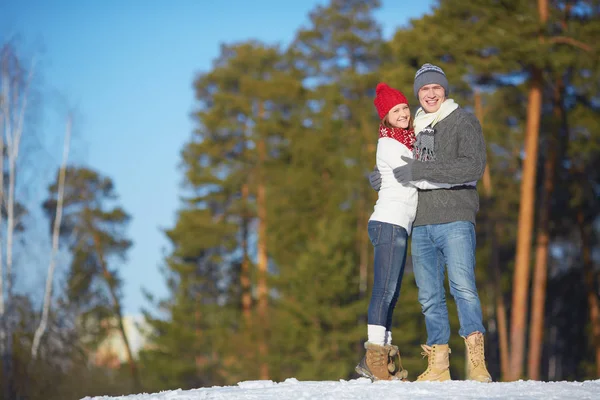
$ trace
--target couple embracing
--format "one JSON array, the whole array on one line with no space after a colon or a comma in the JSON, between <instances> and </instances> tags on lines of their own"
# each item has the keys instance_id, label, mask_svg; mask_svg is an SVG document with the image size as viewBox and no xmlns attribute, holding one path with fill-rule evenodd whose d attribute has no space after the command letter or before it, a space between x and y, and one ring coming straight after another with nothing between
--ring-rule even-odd
<instances>
[{"instance_id":1,"label":"couple embracing","mask_svg":"<svg viewBox=\"0 0 600 400\"><path fill-rule=\"evenodd\" d=\"M475 222L479 204L476 183L483 174L486 162L486 150L481 127L475 116L461 108L449 96L448 81L442 69L432 64L424 64L415 74L414 93L421 105L412 121L408 101L402 93L384 83L378 83L374 103L380 119L375 171L369 177L371 185L378 193L378 199L368 223L368 235L374 247L374 279L368 315L366 354L356 367L357 373L375 380L407 380L407 371L402 368L399 348L392 344L392 316L399 296L407 254L408 237L412 234L411 254L419 300L426 323L427 341L422 345L423 353L428 359L428 366L416 381L442 381L451 379L449 366L451 350L448 346L450 331L444 284L446 270L448 275L450 291L456 303L460 325L459 335L464 338L467 355L467 379L491 383L491 377L485 365L482 313L475 278Z\"/></svg>"}]
</instances>

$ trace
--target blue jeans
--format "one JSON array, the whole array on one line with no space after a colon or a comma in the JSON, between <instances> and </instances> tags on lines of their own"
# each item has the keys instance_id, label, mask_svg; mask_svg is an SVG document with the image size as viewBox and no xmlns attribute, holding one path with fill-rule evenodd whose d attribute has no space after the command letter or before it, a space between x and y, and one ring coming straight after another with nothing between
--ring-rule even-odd
<instances>
[{"instance_id":1,"label":"blue jeans","mask_svg":"<svg viewBox=\"0 0 600 400\"><path fill-rule=\"evenodd\" d=\"M442 344L447 344L450 336L450 328L444 287L445 271L447 265L450 292L456 303L460 325L459 335L465 337L474 332L486 333L482 321L482 313L475 280L475 251L476 245L474 225L466 220L456 222L414 227L412 234L412 259L416 283L418 287L418 297L425 319L428 338L427 345Z\"/></svg>"},{"instance_id":2,"label":"blue jeans","mask_svg":"<svg viewBox=\"0 0 600 400\"><path fill-rule=\"evenodd\" d=\"M399 296L406 260L408 235L406 229L400 226L377 221L369 221L368 226L369 237L374 247L374 279L372 293L368 311L368 324L385 326L387 331L391 330L393 312Z\"/></svg>"}]
</instances>

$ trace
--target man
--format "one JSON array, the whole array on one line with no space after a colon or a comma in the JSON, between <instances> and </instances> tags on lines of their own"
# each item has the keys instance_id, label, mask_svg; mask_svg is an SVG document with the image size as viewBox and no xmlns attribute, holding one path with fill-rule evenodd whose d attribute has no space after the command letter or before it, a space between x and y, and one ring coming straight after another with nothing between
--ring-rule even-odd
<instances>
[{"instance_id":1,"label":"man","mask_svg":"<svg viewBox=\"0 0 600 400\"><path fill-rule=\"evenodd\" d=\"M420 180L464 185L453 187L449 189L419 190L417 212L413 227L411 250L416 283L419 290L418 296L425 319L428 339L426 345L421 345L428 360L428 368L418 377L417 381L441 381L450 379L449 364L450 350L448 346L450 331L444 284L446 266L450 285L450 291L457 305L460 327L459 333L465 340L467 355L467 379L491 383L491 378L485 364L484 349L484 332L481 307L475 281L475 220L479 205L477 190L474 184L483 174L486 162L486 150L481 127L475 116L459 107L453 100L448 98L448 82L442 68L431 64L425 64L415 73L414 92L421 106L415 116L415 132L418 138L413 151L414 159L402 157L408 164L394 169L394 175L399 182L407 184ZM379 173L376 169L369 177L373 189L379 190L381 182Z\"/></svg>"}]
</instances>

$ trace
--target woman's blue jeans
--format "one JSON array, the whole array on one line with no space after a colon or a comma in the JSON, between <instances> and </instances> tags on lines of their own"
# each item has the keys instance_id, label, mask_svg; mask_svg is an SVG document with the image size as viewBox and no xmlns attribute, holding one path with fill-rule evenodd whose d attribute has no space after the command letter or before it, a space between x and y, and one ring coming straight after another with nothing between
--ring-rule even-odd
<instances>
[{"instance_id":1,"label":"woman's blue jeans","mask_svg":"<svg viewBox=\"0 0 600 400\"><path fill-rule=\"evenodd\" d=\"M377 221L369 221L368 226L369 237L374 247L374 279L372 293L368 311L368 324L385 326L387 331L391 331L393 311L399 296L406 260L408 235L406 229L400 226Z\"/></svg>"},{"instance_id":2,"label":"woman's blue jeans","mask_svg":"<svg viewBox=\"0 0 600 400\"><path fill-rule=\"evenodd\" d=\"M442 344L447 344L450 336L450 329L444 283L446 265L448 274L450 292L456 303L460 325L459 335L465 337L474 332L486 333L482 321L482 312L475 281L475 250L476 246L474 225L466 220L449 223L413 227L411 248L413 267L416 283L418 287L418 297L425 319L428 338L427 345Z\"/></svg>"}]
</instances>

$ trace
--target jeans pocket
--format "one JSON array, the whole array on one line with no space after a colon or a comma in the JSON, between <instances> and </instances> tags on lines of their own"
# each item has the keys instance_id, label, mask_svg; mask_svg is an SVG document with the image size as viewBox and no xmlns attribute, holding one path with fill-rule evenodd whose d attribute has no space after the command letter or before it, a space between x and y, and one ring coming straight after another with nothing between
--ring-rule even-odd
<instances>
[{"instance_id":1,"label":"jeans pocket","mask_svg":"<svg viewBox=\"0 0 600 400\"><path fill-rule=\"evenodd\" d=\"M368 232L369 238L373 246L377 246L379 242L381 233L382 224L379 222L374 222L370 221L368 224Z\"/></svg>"}]
</instances>

